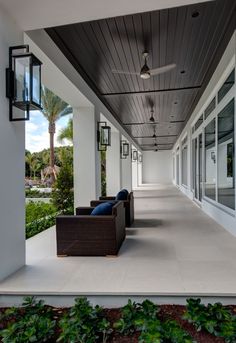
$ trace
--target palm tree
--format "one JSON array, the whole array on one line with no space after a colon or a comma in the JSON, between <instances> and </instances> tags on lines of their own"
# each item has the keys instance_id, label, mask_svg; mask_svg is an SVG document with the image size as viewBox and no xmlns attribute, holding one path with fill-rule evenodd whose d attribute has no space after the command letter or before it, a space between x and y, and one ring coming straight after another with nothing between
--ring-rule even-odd
<instances>
[{"instance_id":1,"label":"palm tree","mask_svg":"<svg viewBox=\"0 0 236 343\"><path fill-rule=\"evenodd\" d=\"M48 129L50 137L50 170L51 178L52 182L54 182L56 177L55 160L54 147L54 137L56 130L56 121L62 117L71 113L72 113L72 108L65 102L51 91L45 87L42 87L42 108L43 106L42 112L46 119L47 119L49 124Z\"/></svg>"},{"instance_id":2,"label":"palm tree","mask_svg":"<svg viewBox=\"0 0 236 343\"><path fill-rule=\"evenodd\" d=\"M61 129L58 136L58 142L62 143L64 139L66 139L72 143L73 143L73 120L74 119L70 118L67 124L67 126Z\"/></svg>"}]
</instances>

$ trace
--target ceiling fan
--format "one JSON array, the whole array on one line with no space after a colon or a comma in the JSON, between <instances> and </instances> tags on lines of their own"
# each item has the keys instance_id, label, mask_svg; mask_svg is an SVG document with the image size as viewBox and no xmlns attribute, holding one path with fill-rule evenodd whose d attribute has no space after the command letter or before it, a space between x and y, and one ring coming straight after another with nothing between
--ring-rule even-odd
<instances>
[{"instance_id":1,"label":"ceiling fan","mask_svg":"<svg viewBox=\"0 0 236 343\"><path fill-rule=\"evenodd\" d=\"M175 68L176 66L176 64L171 64L163 66L158 68L150 69L147 64L147 59L149 55L149 54L146 50L143 54L144 62L144 64L141 69L140 72L134 72L124 71L120 70L112 69L112 73L121 74L134 75L138 75L143 79L148 79L152 76L164 73L169 71Z\"/></svg>"}]
</instances>

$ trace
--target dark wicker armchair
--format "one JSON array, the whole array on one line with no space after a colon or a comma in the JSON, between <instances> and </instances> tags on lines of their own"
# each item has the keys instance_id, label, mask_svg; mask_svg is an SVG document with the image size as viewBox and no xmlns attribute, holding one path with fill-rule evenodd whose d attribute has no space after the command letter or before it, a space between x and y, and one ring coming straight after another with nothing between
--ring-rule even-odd
<instances>
[{"instance_id":1,"label":"dark wicker armchair","mask_svg":"<svg viewBox=\"0 0 236 343\"><path fill-rule=\"evenodd\" d=\"M113 206L112 215L108 215L96 216L90 215L93 209L90 207L77 207L75 216L58 216L56 219L57 251L57 256L96 256L117 255L121 245L125 237L125 210L122 202L118 202Z\"/></svg>"},{"instance_id":2,"label":"dark wicker armchair","mask_svg":"<svg viewBox=\"0 0 236 343\"><path fill-rule=\"evenodd\" d=\"M134 201L133 192L129 192L127 200L123 200L122 202L124 203L125 211L125 215L126 227L130 227L134 221ZM105 201L113 201L115 200L115 196L111 196L107 197L99 197L99 200L92 200L90 203L91 206L94 207L101 203Z\"/></svg>"}]
</instances>

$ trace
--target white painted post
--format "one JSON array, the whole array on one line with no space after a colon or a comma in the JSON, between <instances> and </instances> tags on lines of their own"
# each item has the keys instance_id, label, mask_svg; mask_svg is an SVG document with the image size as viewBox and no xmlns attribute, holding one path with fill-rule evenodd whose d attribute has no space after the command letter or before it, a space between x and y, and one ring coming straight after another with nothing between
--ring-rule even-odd
<instances>
[{"instance_id":1,"label":"white painted post","mask_svg":"<svg viewBox=\"0 0 236 343\"><path fill-rule=\"evenodd\" d=\"M111 136L111 146L107 147L106 160L106 175L107 195L109 196L116 195L121 188L121 169L120 148L120 134L119 132L112 129Z\"/></svg>"},{"instance_id":2,"label":"white painted post","mask_svg":"<svg viewBox=\"0 0 236 343\"><path fill-rule=\"evenodd\" d=\"M25 122L9 122L9 105L6 97L5 80L5 70L8 66L9 56L9 47L23 44L23 32L18 28L13 20L1 8L0 11L0 108L0 115L1 119L0 130L0 281L7 277L25 264L25 192L24 188L25 166Z\"/></svg>"},{"instance_id":3,"label":"white painted post","mask_svg":"<svg viewBox=\"0 0 236 343\"><path fill-rule=\"evenodd\" d=\"M138 161L138 186L142 185L142 168L143 162ZM142 155L139 151L139 155L143 156Z\"/></svg>"},{"instance_id":4,"label":"white painted post","mask_svg":"<svg viewBox=\"0 0 236 343\"><path fill-rule=\"evenodd\" d=\"M100 119L100 116L92 105L91 107L81 107L73 109L73 127L74 159L74 193L75 207L82 206L89 206L91 200L98 198L101 192L101 172L100 153L97 149L97 123Z\"/></svg>"},{"instance_id":5,"label":"white painted post","mask_svg":"<svg viewBox=\"0 0 236 343\"><path fill-rule=\"evenodd\" d=\"M131 153L131 143L130 145L130 152L129 157L128 155L126 159L121 159L121 188L127 189L130 192L132 189L132 172ZM123 137L122 138L123 140Z\"/></svg>"}]
</instances>

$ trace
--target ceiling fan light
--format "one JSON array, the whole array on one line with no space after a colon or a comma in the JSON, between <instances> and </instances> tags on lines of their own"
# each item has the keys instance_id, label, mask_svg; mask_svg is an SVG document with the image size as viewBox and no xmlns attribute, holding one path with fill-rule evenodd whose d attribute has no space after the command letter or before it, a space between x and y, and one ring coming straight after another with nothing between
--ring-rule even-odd
<instances>
[{"instance_id":1,"label":"ceiling fan light","mask_svg":"<svg viewBox=\"0 0 236 343\"><path fill-rule=\"evenodd\" d=\"M151 75L150 74L150 70L146 63L145 63L140 72L140 77L143 79L149 79Z\"/></svg>"},{"instance_id":2,"label":"ceiling fan light","mask_svg":"<svg viewBox=\"0 0 236 343\"><path fill-rule=\"evenodd\" d=\"M140 76L142 79L149 79L150 78L150 74L151 73L147 72L142 73L141 71Z\"/></svg>"},{"instance_id":3,"label":"ceiling fan light","mask_svg":"<svg viewBox=\"0 0 236 343\"><path fill-rule=\"evenodd\" d=\"M149 120L152 122L156 121L155 120L153 116L151 116Z\"/></svg>"}]
</instances>

